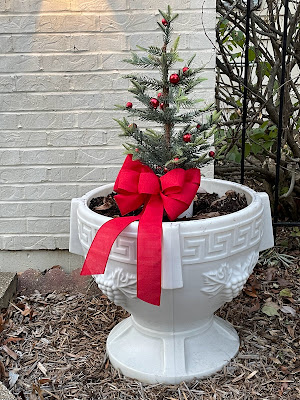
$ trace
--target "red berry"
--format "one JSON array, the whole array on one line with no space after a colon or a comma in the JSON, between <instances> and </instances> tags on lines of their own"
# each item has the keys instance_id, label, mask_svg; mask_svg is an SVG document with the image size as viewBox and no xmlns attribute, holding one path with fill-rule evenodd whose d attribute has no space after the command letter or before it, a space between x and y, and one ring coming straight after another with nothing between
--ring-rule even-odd
<instances>
[{"instance_id":1,"label":"red berry","mask_svg":"<svg viewBox=\"0 0 300 400\"><path fill-rule=\"evenodd\" d=\"M166 109L165 108L165 103L161 102L163 103L159 103L161 104L159 105L162 110Z\"/></svg>"},{"instance_id":2,"label":"red berry","mask_svg":"<svg viewBox=\"0 0 300 400\"><path fill-rule=\"evenodd\" d=\"M160 98L163 94L161 92L157 94L157 98Z\"/></svg>"},{"instance_id":3,"label":"red berry","mask_svg":"<svg viewBox=\"0 0 300 400\"><path fill-rule=\"evenodd\" d=\"M175 84L177 84L180 80L180 78L178 74L171 74L169 79L170 83Z\"/></svg>"},{"instance_id":4,"label":"red berry","mask_svg":"<svg viewBox=\"0 0 300 400\"><path fill-rule=\"evenodd\" d=\"M129 125L129 128L132 129L136 129L137 127L138 126L134 123L133 123Z\"/></svg>"},{"instance_id":5,"label":"red berry","mask_svg":"<svg viewBox=\"0 0 300 400\"><path fill-rule=\"evenodd\" d=\"M190 69L188 67L184 67L182 70L183 74L184 74Z\"/></svg>"},{"instance_id":6,"label":"red berry","mask_svg":"<svg viewBox=\"0 0 300 400\"><path fill-rule=\"evenodd\" d=\"M127 102L126 104L126 108L132 108L133 105L132 102Z\"/></svg>"},{"instance_id":7,"label":"red berry","mask_svg":"<svg viewBox=\"0 0 300 400\"><path fill-rule=\"evenodd\" d=\"M151 106L156 109L159 105L159 101L155 98L151 98L150 103Z\"/></svg>"},{"instance_id":8,"label":"red berry","mask_svg":"<svg viewBox=\"0 0 300 400\"><path fill-rule=\"evenodd\" d=\"M168 23L167 21L164 17L161 22L165 27L166 25L167 27Z\"/></svg>"},{"instance_id":9,"label":"red berry","mask_svg":"<svg viewBox=\"0 0 300 400\"><path fill-rule=\"evenodd\" d=\"M191 136L193 136L189 133L187 133L183 135L183 138L184 142L188 143L189 142L191 141Z\"/></svg>"},{"instance_id":10,"label":"red berry","mask_svg":"<svg viewBox=\"0 0 300 400\"><path fill-rule=\"evenodd\" d=\"M198 129L202 128L201 127L201 124L199 122L196 127Z\"/></svg>"},{"instance_id":11,"label":"red berry","mask_svg":"<svg viewBox=\"0 0 300 400\"><path fill-rule=\"evenodd\" d=\"M139 149L137 148L135 148L135 152L139 152Z\"/></svg>"},{"instance_id":12,"label":"red berry","mask_svg":"<svg viewBox=\"0 0 300 400\"><path fill-rule=\"evenodd\" d=\"M215 156L215 152L214 151L210 151L209 153L209 157L214 158Z\"/></svg>"},{"instance_id":13,"label":"red berry","mask_svg":"<svg viewBox=\"0 0 300 400\"><path fill-rule=\"evenodd\" d=\"M176 157L174 158L174 162L176 162L180 160L178 159L180 158Z\"/></svg>"},{"instance_id":14,"label":"red berry","mask_svg":"<svg viewBox=\"0 0 300 400\"><path fill-rule=\"evenodd\" d=\"M168 173L168 168L166 166L164 169L165 174L167 171Z\"/></svg>"}]
</instances>

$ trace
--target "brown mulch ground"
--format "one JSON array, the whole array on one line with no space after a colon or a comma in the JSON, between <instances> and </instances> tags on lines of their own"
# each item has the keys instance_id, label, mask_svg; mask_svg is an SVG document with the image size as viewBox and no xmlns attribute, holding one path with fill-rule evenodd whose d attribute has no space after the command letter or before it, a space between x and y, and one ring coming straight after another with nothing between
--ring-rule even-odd
<instances>
[{"instance_id":1,"label":"brown mulch ground","mask_svg":"<svg viewBox=\"0 0 300 400\"><path fill-rule=\"evenodd\" d=\"M285 251L296 257L288 267L273 256L268 256L268 262L258 264L240 296L220 309L218 315L226 319L234 325L239 334L241 342L239 354L220 372L209 378L172 386L143 384L123 376L111 366L105 352L105 341L112 328L121 320L127 316L126 312L113 304L91 284L82 294L76 292L19 294L0 318L1 343L0 352L0 373L4 382L20 400L65 399L81 400L118 399L168 400L251 399L279 399L294 400L300 397L299 379L300 367L299 353L300 343L298 310L300 289L300 255L299 246Z\"/></svg>"}]
</instances>

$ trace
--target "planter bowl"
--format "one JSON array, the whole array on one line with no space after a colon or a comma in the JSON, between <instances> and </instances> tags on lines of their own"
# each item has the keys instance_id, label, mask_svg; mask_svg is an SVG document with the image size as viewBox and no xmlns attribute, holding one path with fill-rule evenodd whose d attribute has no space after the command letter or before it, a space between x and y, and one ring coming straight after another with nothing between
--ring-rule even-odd
<instances>
[{"instance_id":1,"label":"planter bowl","mask_svg":"<svg viewBox=\"0 0 300 400\"><path fill-rule=\"evenodd\" d=\"M242 289L257 262L260 251L273 246L273 238L269 199L266 193L258 193L242 185L222 180L202 178L200 186L208 192L215 192L222 196L228 190L233 190L246 196L248 207L228 215L201 220L163 222L162 265L162 284L161 303L159 307L144 302L136 297L136 243L138 222L134 222L121 233L113 245L105 273L93 277L102 291L114 303L123 307L130 312L131 316L114 327L107 340L107 351L112 364L125 375L145 382L175 384L180 382L208 376L218 371L235 356L239 348L239 338L231 324L214 315L215 311L238 295ZM72 199L70 243L70 252L85 256L97 231L109 218L95 213L87 207L93 197L104 196L112 192L113 185L109 184L91 191L79 199Z\"/></svg>"}]
</instances>

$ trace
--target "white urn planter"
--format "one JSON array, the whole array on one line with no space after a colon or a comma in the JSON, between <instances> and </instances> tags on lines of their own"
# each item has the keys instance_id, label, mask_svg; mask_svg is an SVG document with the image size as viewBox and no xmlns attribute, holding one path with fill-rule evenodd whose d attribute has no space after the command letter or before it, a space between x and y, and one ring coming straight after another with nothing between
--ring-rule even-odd
<instances>
[{"instance_id":1,"label":"white urn planter","mask_svg":"<svg viewBox=\"0 0 300 400\"><path fill-rule=\"evenodd\" d=\"M227 181L203 178L200 185L208 192L215 192L222 196L229 189L245 194L248 204L246 208L228 215L208 219L163 223L162 264L162 282L161 303L159 307L144 302L136 297L136 243L138 222L134 222L121 233L113 246L104 275L93 275L101 291L114 303L123 307L130 312L131 316L114 327L107 340L107 351L112 364L125 375L145 382L175 384L180 382L208 376L218 371L235 356L239 348L239 338L231 324L213 314L224 304L230 301L239 294L258 260L259 252L273 246L272 226L269 199L266 193L258 193L244 186ZM92 198L112 193L113 185L109 184L91 191L81 198L72 199L70 243L70 252L85 256L99 227L110 219L95 213L87 207Z\"/></svg>"}]
</instances>

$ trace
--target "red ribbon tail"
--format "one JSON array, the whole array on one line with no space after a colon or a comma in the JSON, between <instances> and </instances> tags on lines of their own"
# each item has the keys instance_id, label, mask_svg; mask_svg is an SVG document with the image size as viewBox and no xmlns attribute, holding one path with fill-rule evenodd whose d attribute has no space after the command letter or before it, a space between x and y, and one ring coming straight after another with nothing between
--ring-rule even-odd
<instances>
[{"instance_id":1,"label":"red ribbon tail","mask_svg":"<svg viewBox=\"0 0 300 400\"><path fill-rule=\"evenodd\" d=\"M109 255L114 242L119 234L132 222L138 220L141 216L129 216L131 217L114 218L107 222L99 228L91 245L87 255L80 274L83 275L90 275L103 274L105 270Z\"/></svg>"},{"instance_id":2,"label":"red ribbon tail","mask_svg":"<svg viewBox=\"0 0 300 400\"><path fill-rule=\"evenodd\" d=\"M142 300L151 304L159 306L160 305L161 283L161 264L162 242L162 233L163 203L159 195L152 195L140 218L138 230L137 249L137 297Z\"/></svg>"}]
</instances>

